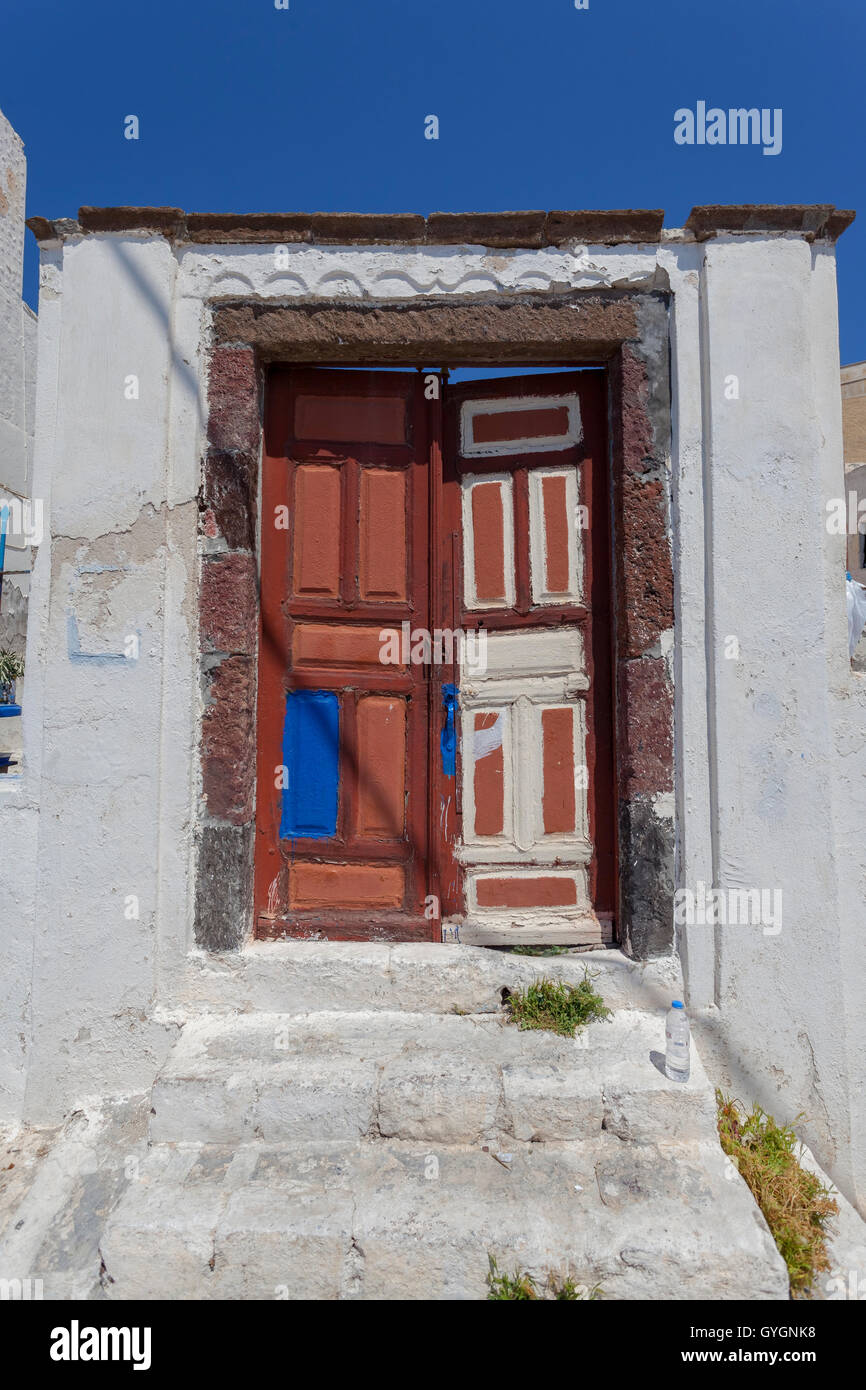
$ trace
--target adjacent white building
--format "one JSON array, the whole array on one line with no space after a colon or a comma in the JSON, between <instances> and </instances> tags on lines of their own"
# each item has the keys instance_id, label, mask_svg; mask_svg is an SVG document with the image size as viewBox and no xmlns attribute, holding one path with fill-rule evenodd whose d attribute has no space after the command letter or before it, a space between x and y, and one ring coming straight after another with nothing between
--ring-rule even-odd
<instances>
[{"instance_id":1,"label":"adjacent white building","mask_svg":"<svg viewBox=\"0 0 866 1390\"><path fill-rule=\"evenodd\" d=\"M32 520L29 504L32 477L36 371L36 315L22 299L22 276L25 228L26 161L22 141L0 111L0 507L7 506L2 598L0 605L0 649L12 650L23 657L26 638ZM17 718L0 724L0 752L20 753L20 727Z\"/></svg>"}]
</instances>

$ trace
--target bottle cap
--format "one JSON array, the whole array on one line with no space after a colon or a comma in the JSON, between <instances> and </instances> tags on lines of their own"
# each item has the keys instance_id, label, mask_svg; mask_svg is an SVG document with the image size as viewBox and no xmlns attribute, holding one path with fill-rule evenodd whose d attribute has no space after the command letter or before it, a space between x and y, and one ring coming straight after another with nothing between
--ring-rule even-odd
<instances>
[{"instance_id":1,"label":"bottle cap","mask_svg":"<svg viewBox=\"0 0 866 1390\"><path fill-rule=\"evenodd\" d=\"M682 1001L678 1000L674 1000L672 1003L672 1007L681 1009L684 1008Z\"/></svg>"}]
</instances>

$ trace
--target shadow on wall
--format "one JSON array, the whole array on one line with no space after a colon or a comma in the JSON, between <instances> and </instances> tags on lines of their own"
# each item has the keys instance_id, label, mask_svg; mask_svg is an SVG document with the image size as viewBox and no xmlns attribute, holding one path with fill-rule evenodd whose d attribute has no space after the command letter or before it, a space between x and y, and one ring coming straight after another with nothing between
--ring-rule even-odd
<instances>
[{"instance_id":1,"label":"shadow on wall","mask_svg":"<svg viewBox=\"0 0 866 1390\"><path fill-rule=\"evenodd\" d=\"M194 368L178 351L175 345L173 324L166 305L129 255L125 242L109 236L104 243L110 254L119 261L129 279L138 291L141 299L147 305L163 331L165 340L170 346L172 364L177 377L194 400L199 426L204 429L205 417L201 386ZM153 240L163 240L156 235Z\"/></svg>"}]
</instances>

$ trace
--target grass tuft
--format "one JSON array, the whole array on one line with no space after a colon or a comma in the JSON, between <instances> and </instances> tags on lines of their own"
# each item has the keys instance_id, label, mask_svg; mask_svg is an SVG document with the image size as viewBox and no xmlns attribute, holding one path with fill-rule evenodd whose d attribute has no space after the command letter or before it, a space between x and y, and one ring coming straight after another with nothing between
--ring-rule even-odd
<instances>
[{"instance_id":1,"label":"grass tuft","mask_svg":"<svg viewBox=\"0 0 866 1390\"><path fill-rule=\"evenodd\" d=\"M792 1298L807 1297L816 1275L830 1267L826 1244L825 1223L839 1208L829 1189L818 1177L800 1165L794 1150L798 1142L792 1128L780 1125L757 1105L748 1113L717 1089L718 1125L722 1148L735 1164L751 1191L767 1222L776 1244L787 1266Z\"/></svg>"},{"instance_id":2,"label":"grass tuft","mask_svg":"<svg viewBox=\"0 0 866 1390\"><path fill-rule=\"evenodd\" d=\"M567 1301L595 1301L601 1299L601 1285L591 1287L576 1283L570 1277L560 1281L554 1275L549 1275L540 1293L536 1281L525 1271L516 1271L513 1276L500 1272L493 1255L488 1255L489 1269L487 1280L489 1291L487 1297L488 1301L540 1301L544 1300Z\"/></svg>"},{"instance_id":3,"label":"grass tuft","mask_svg":"<svg viewBox=\"0 0 866 1390\"><path fill-rule=\"evenodd\" d=\"M489 1256L489 1272L487 1278L489 1292L487 1296L488 1301L537 1301L539 1297L535 1282L528 1273L518 1271L512 1276L500 1272L494 1258Z\"/></svg>"},{"instance_id":4,"label":"grass tuft","mask_svg":"<svg viewBox=\"0 0 866 1390\"><path fill-rule=\"evenodd\" d=\"M558 1285L551 1283L554 1297L557 1301L599 1301L602 1296L601 1286L597 1285L590 1287L580 1284L575 1284L573 1280L568 1278Z\"/></svg>"},{"instance_id":5,"label":"grass tuft","mask_svg":"<svg viewBox=\"0 0 866 1390\"><path fill-rule=\"evenodd\" d=\"M564 1036L574 1036L576 1030L593 1021L607 1019L611 1013L593 986L593 977L586 968L583 979L576 986L547 979L538 979L525 990L510 993L506 1001L513 1021L521 1030L542 1029L555 1032Z\"/></svg>"}]
</instances>

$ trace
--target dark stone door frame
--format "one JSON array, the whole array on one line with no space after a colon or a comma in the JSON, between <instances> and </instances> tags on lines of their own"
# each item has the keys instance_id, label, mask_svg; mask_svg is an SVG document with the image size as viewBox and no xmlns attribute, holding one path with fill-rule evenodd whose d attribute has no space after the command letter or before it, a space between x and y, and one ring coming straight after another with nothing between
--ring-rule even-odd
<instances>
[{"instance_id":1,"label":"dark stone door frame","mask_svg":"<svg viewBox=\"0 0 866 1390\"><path fill-rule=\"evenodd\" d=\"M670 486L670 398L667 294L653 291L579 292L362 304L230 302L213 305L208 434L199 502L202 555L199 590L201 674L204 709L200 742L203 797L198 829L195 943L208 950L238 950L250 936L252 922L258 615L257 505L265 371L269 362L338 366L502 366L512 364L606 367L608 383L613 562L615 732L618 817L618 941L627 954L640 959L670 952L673 941L674 825L658 804L673 793L673 694L663 642L674 623Z\"/></svg>"}]
</instances>

